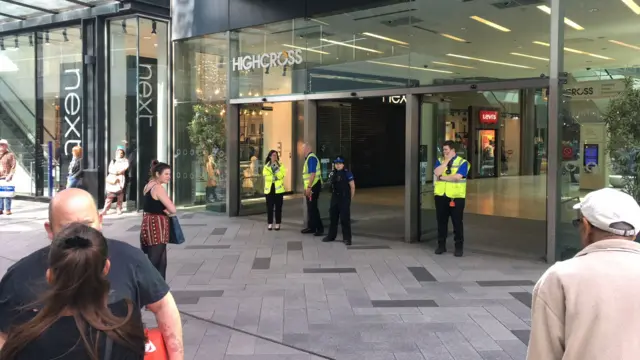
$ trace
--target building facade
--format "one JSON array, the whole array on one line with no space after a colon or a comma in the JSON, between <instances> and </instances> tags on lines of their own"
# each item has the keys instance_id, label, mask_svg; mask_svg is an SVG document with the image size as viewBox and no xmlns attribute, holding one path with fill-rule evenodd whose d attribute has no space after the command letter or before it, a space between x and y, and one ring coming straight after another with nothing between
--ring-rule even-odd
<instances>
[{"instance_id":1,"label":"building facade","mask_svg":"<svg viewBox=\"0 0 640 360\"><path fill-rule=\"evenodd\" d=\"M331 170L331 159L341 153L355 176L358 189L352 208L353 234L423 242L436 240L432 170L445 140L455 141L458 153L470 161L465 229L468 248L553 261L570 257L581 247L571 221L578 215L571 207L593 189L623 186L608 154L607 115L610 102L624 89L624 78L638 78L634 40L640 8L632 1L613 1L608 6L575 0L489 2L485 1L391 0L374 2L363 0L174 0L169 18L169 3L149 1L109 2L59 14L13 19L0 25L4 51L1 55L0 86L10 87L1 103L0 134L10 133L20 157L29 194L45 197L54 185L65 182L61 171L48 175L68 154L69 146L79 142L85 149L85 163L96 197L102 197L104 170L118 145L124 145L136 164L134 202L152 157L168 161L175 169L170 191L177 206L198 206L230 216L264 216L262 168L269 150L276 150L287 170L284 222L295 228L304 218L301 177L303 162L301 144L309 143L320 159L324 178ZM327 218L329 193L321 194L321 213ZM84 13L66 21L74 11ZM9 117L32 121L10 122Z\"/></svg>"}]
</instances>

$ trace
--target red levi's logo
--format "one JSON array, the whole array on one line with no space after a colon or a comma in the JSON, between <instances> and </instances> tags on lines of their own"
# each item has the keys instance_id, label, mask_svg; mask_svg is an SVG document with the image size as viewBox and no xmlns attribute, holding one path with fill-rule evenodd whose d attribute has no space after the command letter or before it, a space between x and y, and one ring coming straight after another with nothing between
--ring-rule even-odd
<instances>
[{"instance_id":1,"label":"red levi's logo","mask_svg":"<svg viewBox=\"0 0 640 360\"><path fill-rule=\"evenodd\" d=\"M479 114L480 123L483 124L496 124L498 121L498 111L480 111Z\"/></svg>"}]
</instances>

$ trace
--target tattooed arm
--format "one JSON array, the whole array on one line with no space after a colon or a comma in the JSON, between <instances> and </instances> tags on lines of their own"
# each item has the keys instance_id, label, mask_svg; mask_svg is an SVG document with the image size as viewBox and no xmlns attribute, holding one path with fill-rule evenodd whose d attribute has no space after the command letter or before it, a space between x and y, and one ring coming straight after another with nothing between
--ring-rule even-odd
<instances>
[{"instance_id":1,"label":"tattooed arm","mask_svg":"<svg viewBox=\"0 0 640 360\"><path fill-rule=\"evenodd\" d=\"M182 324L176 303L170 291L166 296L159 301L155 303L148 305L147 308L154 313L160 330L164 338L170 360L184 360L184 354Z\"/></svg>"}]
</instances>

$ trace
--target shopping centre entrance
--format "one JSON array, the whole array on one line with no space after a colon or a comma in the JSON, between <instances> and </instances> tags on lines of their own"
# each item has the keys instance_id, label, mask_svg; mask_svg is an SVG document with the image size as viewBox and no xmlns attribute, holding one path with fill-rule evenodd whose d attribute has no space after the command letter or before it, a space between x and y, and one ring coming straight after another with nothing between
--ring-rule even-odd
<instances>
[{"instance_id":1,"label":"shopping centre entrance","mask_svg":"<svg viewBox=\"0 0 640 360\"><path fill-rule=\"evenodd\" d=\"M406 95L371 92L358 96L310 100L300 96L300 100L267 103L257 102L239 106L240 182L241 202L238 214L262 218L266 210L261 184L262 165L269 150L277 150L288 171L285 187L287 191L283 213L283 223L301 227L305 212L300 177L303 164L302 143L310 142L321 163L324 181L328 179L334 156L343 155L356 180L357 191L352 206L352 227L354 235L400 240L407 240L407 210L408 174L416 174L418 191L409 192L419 199L417 206L419 229L417 240L427 243L437 241L433 191L433 169L444 141L449 140L456 142L458 154L469 160L472 166L469 175L465 216L465 230L467 249L535 258L543 258L546 252L547 136L547 119L546 90L539 87L508 89L518 82L489 85L490 90L460 91L461 86L445 86L413 96L419 99L419 119L418 136L408 129L409 120ZM318 207L328 228L330 191L326 182ZM417 153L414 164L407 164L407 149L411 146ZM410 166L417 166L418 170L406 171Z\"/></svg>"}]
</instances>

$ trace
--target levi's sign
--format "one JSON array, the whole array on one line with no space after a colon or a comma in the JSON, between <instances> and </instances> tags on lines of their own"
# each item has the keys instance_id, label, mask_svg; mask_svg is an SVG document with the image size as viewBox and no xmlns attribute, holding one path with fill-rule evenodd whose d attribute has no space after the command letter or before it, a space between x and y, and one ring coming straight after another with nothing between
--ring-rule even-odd
<instances>
[{"instance_id":1,"label":"levi's sign","mask_svg":"<svg viewBox=\"0 0 640 360\"><path fill-rule=\"evenodd\" d=\"M479 114L480 123L483 124L496 124L498 121L498 111L480 111Z\"/></svg>"},{"instance_id":2,"label":"levi's sign","mask_svg":"<svg viewBox=\"0 0 640 360\"><path fill-rule=\"evenodd\" d=\"M265 53L261 54L238 57L232 60L233 71L244 71L265 68L288 66L292 66L303 62L302 51L300 48L295 50L290 50L279 52Z\"/></svg>"}]
</instances>

